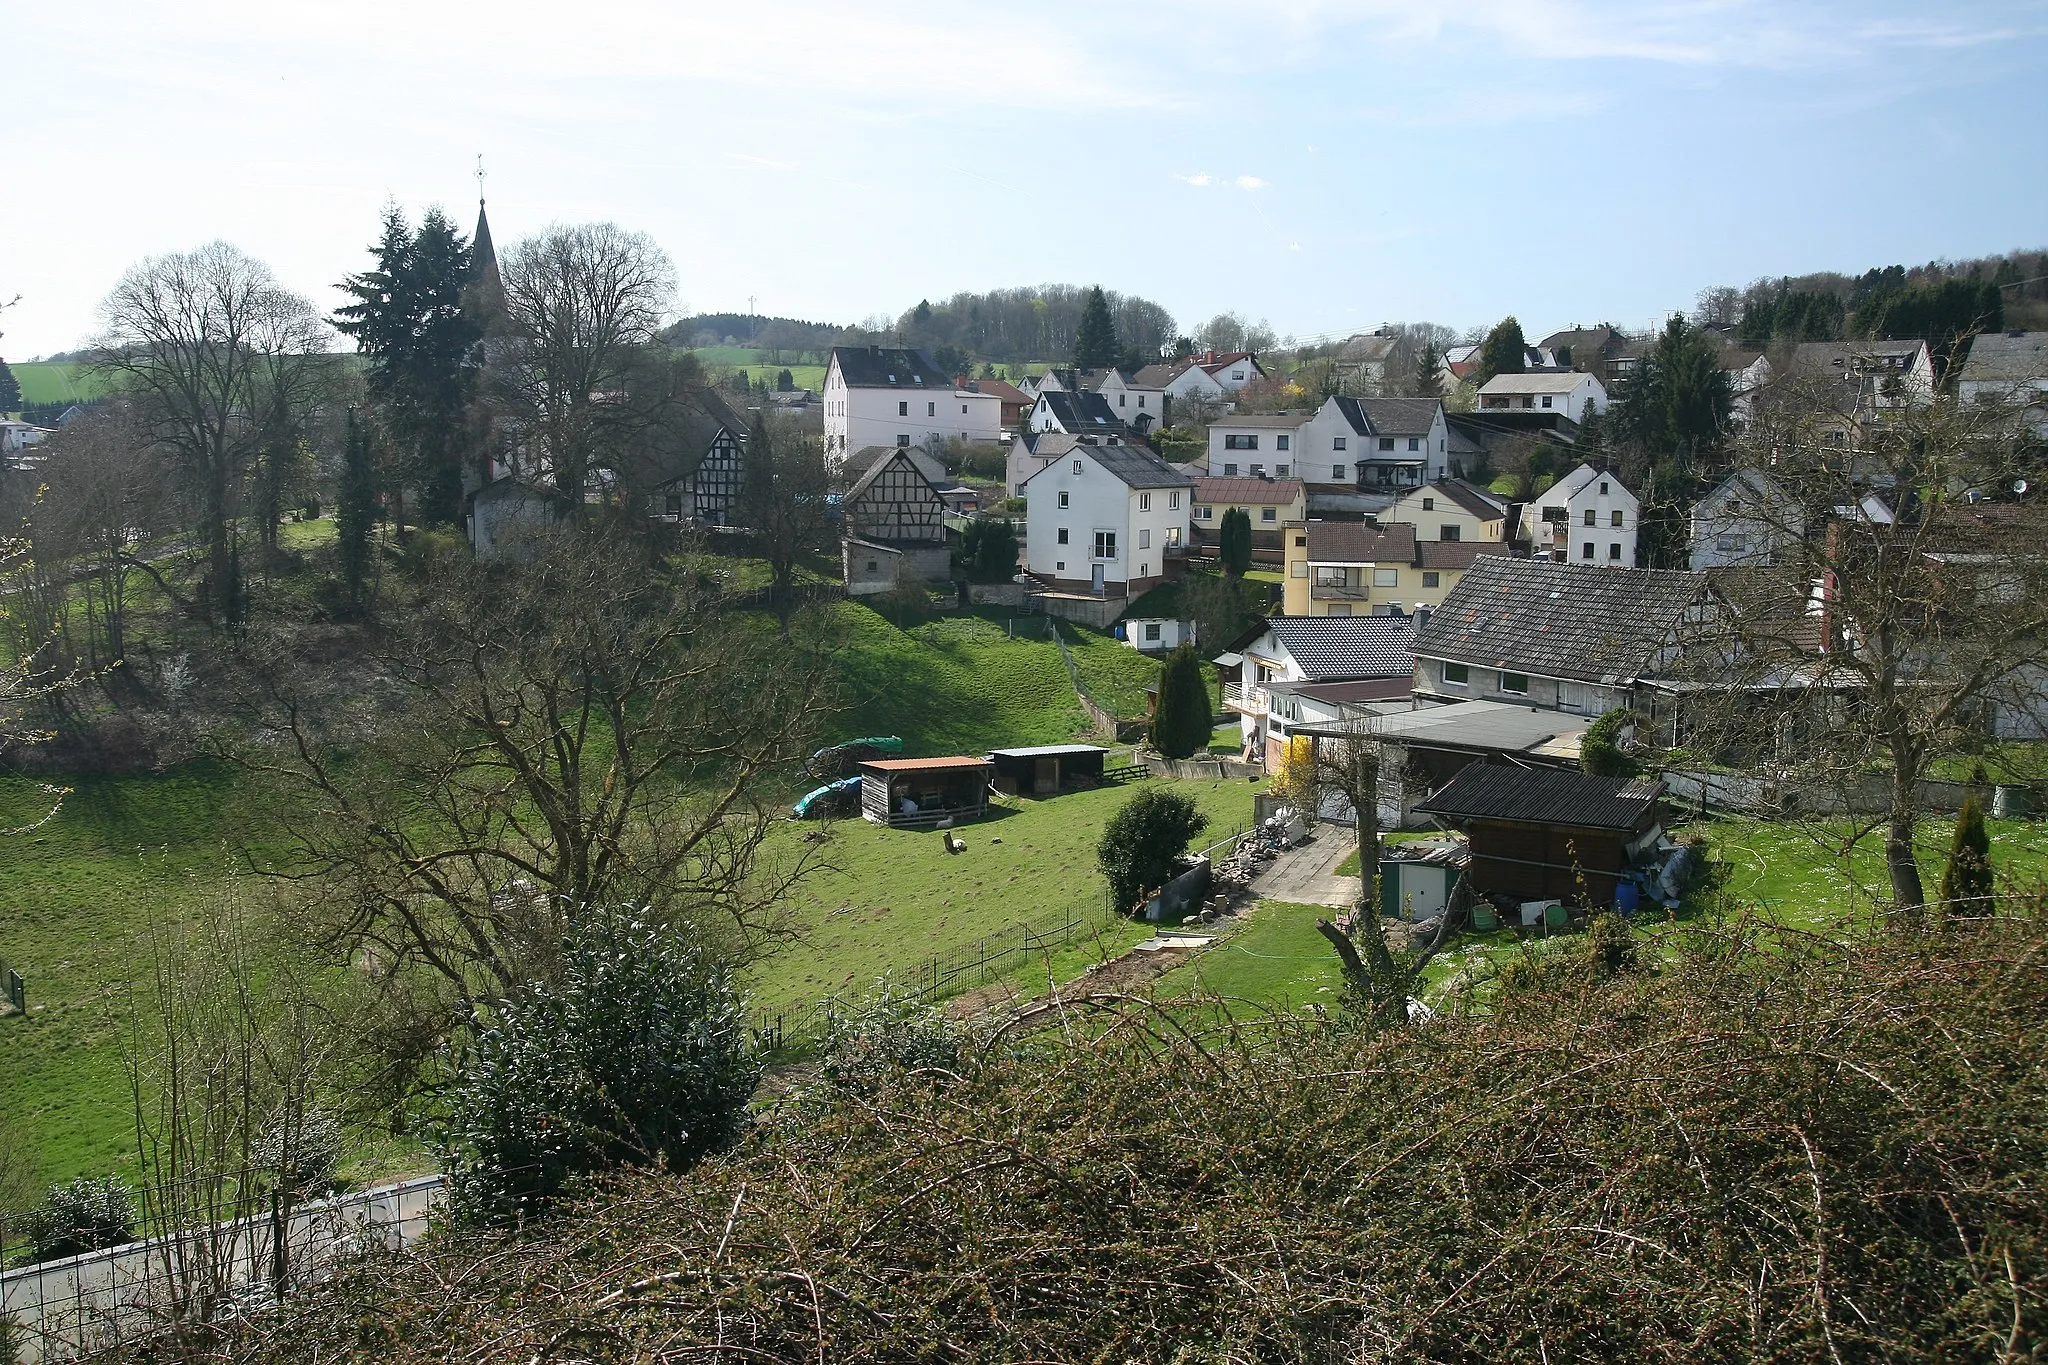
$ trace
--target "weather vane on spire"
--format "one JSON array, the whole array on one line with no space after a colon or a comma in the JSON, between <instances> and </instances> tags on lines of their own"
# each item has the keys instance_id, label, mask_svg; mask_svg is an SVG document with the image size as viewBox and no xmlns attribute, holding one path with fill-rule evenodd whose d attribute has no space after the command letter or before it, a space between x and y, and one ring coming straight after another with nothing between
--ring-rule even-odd
<instances>
[{"instance_id":1,"label":"weather vane on spire","mask_svg":"<svg viewBox=\"0 0 2048 1365\"><path fill-rule=\"evenodd\" d=\"M477 168L475 172L479 187L479 202L481 206L484 201L484 185L486 174L484 166L483 155L479 153L477 159Z\"/></svg>"}]
</instances>

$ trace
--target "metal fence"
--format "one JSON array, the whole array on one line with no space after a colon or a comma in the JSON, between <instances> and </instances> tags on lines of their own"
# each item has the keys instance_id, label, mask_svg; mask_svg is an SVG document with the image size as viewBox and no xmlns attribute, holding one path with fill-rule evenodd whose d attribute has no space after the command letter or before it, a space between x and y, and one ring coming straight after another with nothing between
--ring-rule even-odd
<instances>
[{"instance_id":1,"label":"metal fence","mask_svg":"<svg viewBox=\"0 0 2048 1365\"><path fill-rule=\"evenodd\" d=\"M816 1041L825 1035L833 1019L862 1011L885 991L895 998L931 1002L991 983L1027 965L1031 959L1062 950L1107 924L1111 914L1106 892L1102 903L1091 911L1069 907L1059 920L1030 925L1016 924L922 961L906 971L885 979L874 993L854 996L835 996L773 1010L756 1010L749 1019L757 1045L771 1051Z\"/></svg>"},{"instance_id":2,"label":"metal fence","mask_svg":"<svg viewBox=\"0 0 2048 1365\"><path fill-rule=\"evenodd\" d=\"M254 1310L272 1301L281 1278L286 1285L317 1280L342 1256L377 1250L401 1250L427 1231L431 1210L445 1199L445 1178L434 1175L296 1206L288 1214L266 1213L188 1229L136 1243L0 1272L0 1341L22 1365L75 1358L149 1336L182 1319Z\"/></svg>"}]
</instances>

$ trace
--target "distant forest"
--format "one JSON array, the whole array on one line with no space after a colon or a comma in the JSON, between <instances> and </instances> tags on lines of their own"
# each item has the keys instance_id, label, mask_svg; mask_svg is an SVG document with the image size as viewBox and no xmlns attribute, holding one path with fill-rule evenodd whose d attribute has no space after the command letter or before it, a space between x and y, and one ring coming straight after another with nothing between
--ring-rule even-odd
<instances>
[{"instance_id":1,"label":"distant forest","mask_svg":"<svg viewBox=\"0 0 2048 1365\"><path fill-rule=\"evenodd\" d=\"M1927 339L1941 369L1958 339L1978 331L2048 327L2048 250L2034 250L1960 261L1937 261L1918 266L1874 268L1855 276L1830 272L1761 279L1740 290L1727 286L1701 291L1695 321L1733 330L1742 344L1759 349L1855 337Z\"/></svg>"}]
</instances>

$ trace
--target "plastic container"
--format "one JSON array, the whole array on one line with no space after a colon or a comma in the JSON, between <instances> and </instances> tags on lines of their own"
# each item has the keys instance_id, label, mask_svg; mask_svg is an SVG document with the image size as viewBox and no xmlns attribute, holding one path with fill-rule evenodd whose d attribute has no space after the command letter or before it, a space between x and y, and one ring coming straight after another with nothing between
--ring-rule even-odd
<instances>
[{"instance_id":1,"label":"plastic container","mask_svg":"<svg viewBox=\"0 0 2048 1365\"><path fill-rule=\"evenodd\" d=\"M1632 880L1620 880L1616 886L1614 904L1616 911L1624 917L1632 916L1639 907L1639 888Z\"/></svg>"}]
</instances>

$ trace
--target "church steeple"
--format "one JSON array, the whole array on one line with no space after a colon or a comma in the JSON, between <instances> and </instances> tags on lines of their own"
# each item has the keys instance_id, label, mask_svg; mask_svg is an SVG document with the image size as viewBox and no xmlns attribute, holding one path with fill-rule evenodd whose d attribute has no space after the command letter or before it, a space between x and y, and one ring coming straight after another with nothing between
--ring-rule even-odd
<instances>
[{"instance_id":1,"label":"church steeple","mask_svg":"<svg viewBox=\"0 0 2048 1365\"><path fill-rule=\"evenodd\" d=\"M497 257L488 221L485 199L482 193L485 174L480 154L476 173L479 183L479 212L472 244L472 270L465 303L486 337L503 331L503 292Z\"/></svg>"}]
</instances>

